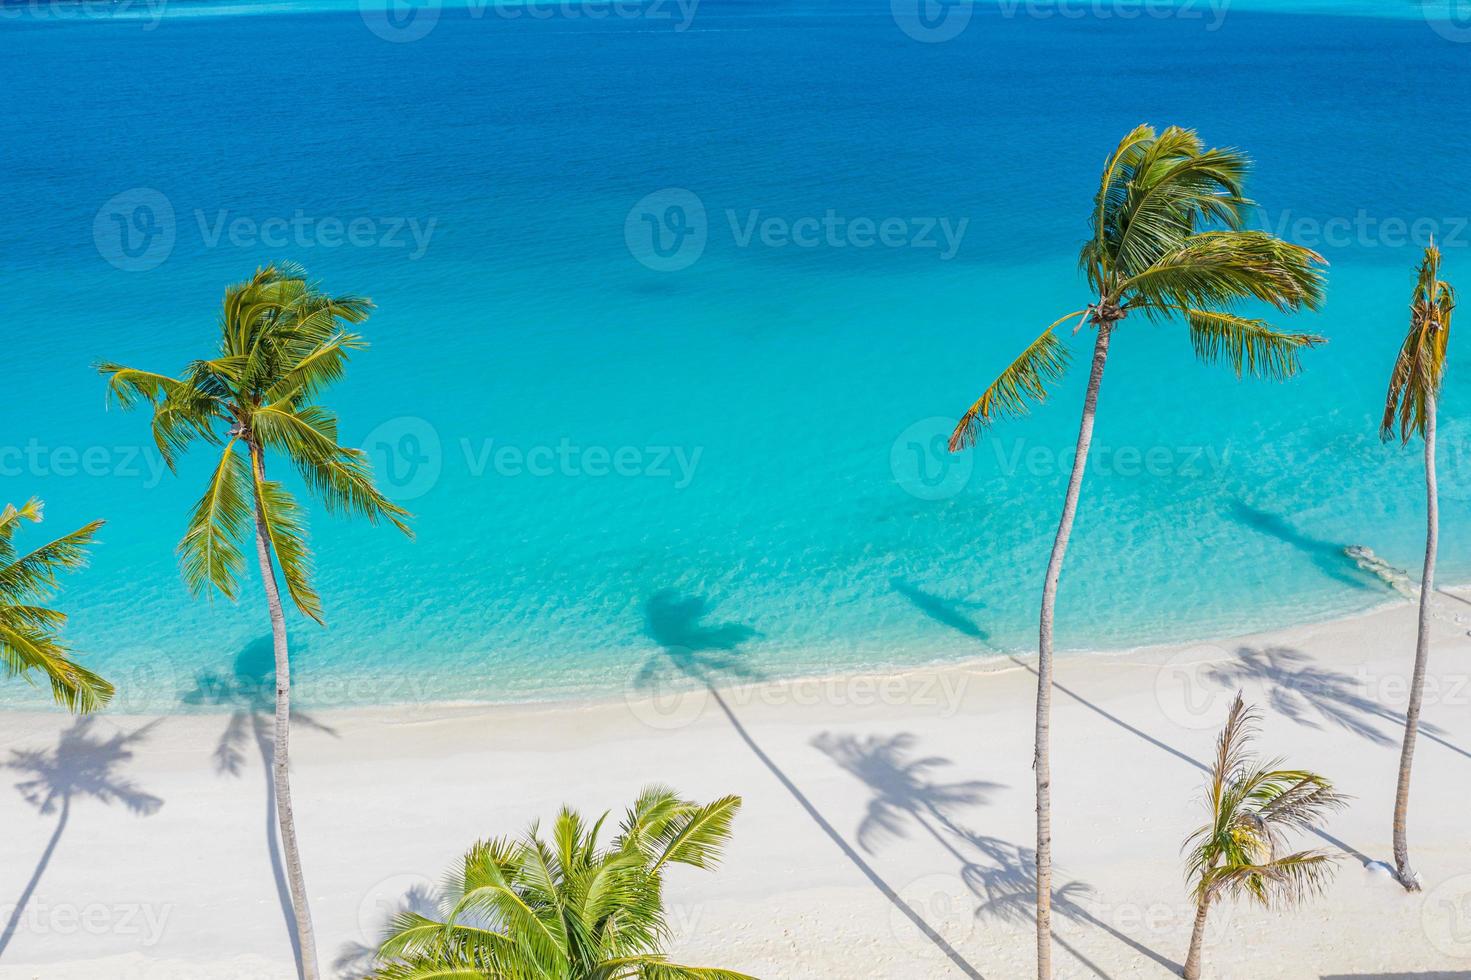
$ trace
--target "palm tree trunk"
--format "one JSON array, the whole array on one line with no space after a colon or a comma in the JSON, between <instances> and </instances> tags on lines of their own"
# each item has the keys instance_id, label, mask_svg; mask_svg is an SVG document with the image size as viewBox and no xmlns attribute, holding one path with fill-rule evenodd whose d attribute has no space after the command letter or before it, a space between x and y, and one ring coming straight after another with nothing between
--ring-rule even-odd
<instances>
[{"instance_id":1,"label":"palm tree trunk","mask_svg":"<svg viewBox=\"0 0 1471 980\"><path fill-rule=\"evenodd\" d=\"M1406 890L1414 892L1421 889L1419 878L1410 866L1407 839L1407 817L1412 761L1419 725L1429 649L1430 604L1434 589L1434 575L1438 538L1438 504L1435 459L1436 401L1433 393L1426 398L1426 423L1424 435L1427 506L1427 537L1419 606L1416 652L1406 717L1406 726L1400 762L1393 820L1393 847L1397 877Z\"/></svg>"},{"instance_id":2,"label":"palm tree trunk","mask_svg":"<svg viewBox=\"0 0 1471 980\"><path fill-rule=\"evenodd\" d=\"M258 488L255 492L256 547L271 620L275 665L275 704L272 770L278 828L284 854L299 947L302 980L319 980L312 921L306 893L295 828L289 777L290 675L289 653L284 615L271 556L271 548ZM252 449L252 462L258 479L263 478L263 469L258 450Z\"/></svg>"},{"instance_id":3,"label":"palm tree trunk","mask_svg":"<svg viewBox=\"0 0 1471 980\"><path fill-rule=\"evenodd\" d=\"M1039 624L1039 650L1034 759L1037 826L1036 861L1037 907L1037 980L1049 980L1051 972L1051 863L1050 778L1050 719L1053 667L1053 623L1058 583L1075 516L1092 436L1098 396L1110 340L1112 323L1104 321L1097 324L1097 335L1073 463L1063 509L1046 572Z\"/></svg>"},{"instance_id":4,"label":"palm tree trunk","mask_svg":"<svg viewBox=\"0 0 1471 980\"><path fill-rule=\"evenodd\" d=\"M1201 968L1202 949L1209 905L1209 897L1202 897L1199 901L1187 958L1182 973L1185 980L1199 980Z\"/></svg>"}]
</instances>

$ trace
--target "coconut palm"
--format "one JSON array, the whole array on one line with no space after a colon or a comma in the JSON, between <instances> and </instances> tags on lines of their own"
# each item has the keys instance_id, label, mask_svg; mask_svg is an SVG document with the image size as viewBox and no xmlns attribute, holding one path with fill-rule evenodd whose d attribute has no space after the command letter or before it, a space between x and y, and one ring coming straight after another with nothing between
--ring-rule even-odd
<instances>
[{"instance_id":1,"label":"coconut palm","mask_svg":"<svg viewBox=\"0 0 1471 980\"><path fill-rule=\"evenodd\" d=\"M1211 903L1222 898L1249 898L1269 907L1290 907L1323 890L1335 869L1333 857L1315 850L1284 853L1285 831L1315 829L1327 813L1347 803L1327 779L1310 771L1277 769L1282 760L1259 761L1248 753L1257 728L1257 716L1238 692L1218 741L1215 759L1207 777L1204 799L1209 820L1186 840L1187 874L1197 911L1183 977L1192 980L1199 978L1204 932Z\"/></svg>"},{"instance_id":2,"label":"coconut palm","mask_svg":"<svg viewBox=\"0 0 1471 980\"><path fill-rule=\"evenodd\" d=\"M1416 649L1401 757L1393 818L1393 846L1397 878L1408 891L1420 891L1419 877L1410 867L1407 838L1407 818L1412 762L1418 732L1429 649L1429 625L1438 537L1438 503L1435 459L1436 403L1444 373L1447 345L1455 299L1453 288L1439 277L1441 254L1432 242L1425 252L1412 299L1409 329L1392 371L1379 433L1387 441L1397 436L1404 445L1415 432L1423 437L1427 509L1427 535L1419 601Z\"/></svg>"},{"instance_id":3,"label":"coconut palm","mask_svg":"<svg viewBox=\"0 0 1471 980\"><path fill-rule=\"evenodd\" d=\"M87 551L103 521L96 521L21 556L13 542L22 521L41 522L44 505L34 497L20 508L8 503L0 513L0 655L7 677L20 676L32 681L41 676L49 683L54 699L75 713L90 712L110 700L115 690L110 683L76 663L58 635L66 620L65 614L41 605L57 588L60 573L84 566Z\"/></svg>"},{"instance_id":4,"label":"coconut palm","mask_svg":"<svg viewBox=\"0 0 1471 980\"><path fill-rule=\"evenodd\" d=\"M276 577L277 566L296 609L322 624L322 604L311 583L304 511L280 482L267 478L267 455L288 461L328 510L389 522L408 535L407 514L376 489L365 453L339 444L336 415L315 402L320 392L343 376L351 353L366 346L362 338L344 327L364 321L373 307L367 298L327 296L295 265L261 267L249 280L226 289L217 349L175 377L104 363L98 369L109 378L109 392L125 409L147 403L152 409L152 432L161 454L173 470L182 451L199 440L217 448L218 459L177 550L184 579L196 596L213 590L234 601L246 563L244 539L252 532L271 622L275 664L275 706L272 766L279 831L285 857L304 977L315 980L318 969L294 823L289 781L290 667L285 620Z\"/></svg>"},{"instance_id":5,"label":"coconut palm","mask_svg":"<svg viewBox=\"0 0 1471 980\"><path fill-rule=\"evenodd\" d=\"M1262 319L1236 312L1243 303L1257 301L1284 313L1320 307L1324 286L1318 254L1264 232L1243 230L1253 205L1242 190L1249 161L1235 149L1205 148L1195 132L1173 126L1160 132L1142 125L1125 137L1106 160L1079 260L1092 298L1084 307L1056 319L1001 374L961 418L950 439L952 452L973 445L980 433L998 418L1024 416L1030 402L1041 401L1069 364L1069 348L1057 331L1069 322L1094 328L1094 347L1071 474L1044 581L1041 606L1034 766L1037 798L1038 977L1050 977L1050 913L1051 857L1049 738L1056 594L1085 471L1102 377L1113 333L1128 316L1154 323L1182 321L1201 361L1227 364L1237 372L1281 380L1299 372L1301 351L1322 341L1318 336L1280 331Z\"/></svg>"},{"instance_id":6,"label":"coconut palm","mask_svg":"<svg viewBox=\"0 0 1471 980\"><path fill-rule=\"evenodd\" d=\"M410 910L398 913L378 953L383 965L371 975L378 980L427 980L431 978L525 980L752 980L734 971L674 964L661 952L671 933L663 898L663 873L673 863L713 870L730 836L732 821L742 801L731 795L703 805L680 799L668 788L653 785L641 793L608 847L598 846L606 813L590 826L574 810L561 809L548 842L535 824L519 841L501 838L478 842L448 873L437 919Z\"/></svg>"}]
</instances>

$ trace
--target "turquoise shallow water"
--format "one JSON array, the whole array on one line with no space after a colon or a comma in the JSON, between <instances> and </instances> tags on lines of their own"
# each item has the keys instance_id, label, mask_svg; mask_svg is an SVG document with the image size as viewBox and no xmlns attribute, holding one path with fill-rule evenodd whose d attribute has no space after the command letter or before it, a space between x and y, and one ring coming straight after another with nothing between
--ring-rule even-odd
<instances>
[{"instance_id":1,"label":"turquoise shallow water","mask_svg":"<svg viewBox=\"0 0 1471 980\"><path fill-rule=\"evenodd\" d=\"M1471 52L1404 5L1384 5L1383 17L1233 6L1216 30L1184 18L1020 17L981 7L953 40L929 44L905 33L885 5L842 8L704 2L685 31L660 18L507 18L447 6L420 40L388 42L352 7L286 15L199 18L177 3L152 30L124 19L23 16L0 25L13 102L0 152L9 367L1 478L8 498L43 495L53 532L101 515L110 521L91 568L66 583L71 640L123 685L124 708L167 711L201 702L200 679L231 672L267 629L253 580L241 605L190 601L171 552L203 483L204 456L164 476L141 418L104 410L98 358L176 371L209 340L221 288L274 256L302 261L334 290L368 292L380 306L366 330L374 345L329 400L416 517L417 540L316 515L312 524L329 629L294 621L300 698L307 706L449 698L520 699L620 693L663 646L713 650L750 674L775 676L1003 653L1034 644L1037 593L1075 432L1081 371L1044 408L959 458L936 452L935 438L1042 324L1086 301L1072 267L1100 157L1137 121L1180 122L1252 151L1263 224L1322 249L1332 262L1329 308L1298 323L1331 338L1291 385L1244 382L1194 363L1182 330L1130 323L1116 340L1059 618L1061 644L1077 650L1236 633L1363 609L1392 595L1341 555L1344 545L1366 545L1397 567L1417 568L1423 518L1418 452L1380 445L1373 430L1421 239L1439 234L1452 278L1468 265L1467 108L1425 97L1424 77L1463 77ZM1443 578L1466 580L1471 499L1465 354L1455 353L1442 413ZM683 204L688 238L666 223L670 203ZM1129 49L1095 79L1096 51ZM5 703L39 703L12 683Z\"/></svg>"}]
</instances>

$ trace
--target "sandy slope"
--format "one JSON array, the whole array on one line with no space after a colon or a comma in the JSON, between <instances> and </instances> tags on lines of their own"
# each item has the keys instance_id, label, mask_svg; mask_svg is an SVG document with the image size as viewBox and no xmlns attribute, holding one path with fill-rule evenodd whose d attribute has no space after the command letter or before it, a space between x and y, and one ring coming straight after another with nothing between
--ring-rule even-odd
<instances>
[{"instance_id":1,"label":"sandy slope","mask_svg":"<svg viewBox=\"0 0 1471 980\"><path fill-rule=\"evenodd\" d=\"M662 780L699 799L735 791L746 799L727 862L716 875L679 868L671 887L679 957L772 978L1025 977L1031 968L1029 865L1033 677L1023 663L1003 662L897 675L837 678L588 705L481 707L420 705L322 712L295 737L295 794L322 959L345 977L387 914L415 889L430 889L447 862L477 837L516 829L567 801L588 810L623 806L643 783ZM1366 860L1384 860L1414 617L1407 604L1342 621L1220 643L1067 659L1059 667L1054 727L1055 842L1062 901L1056 963L1059 976L1165 977L1184 954L1191 918L1181 878L1178 844L1199 819L1197 793L1215 729L1236 685L1268 710L1264 746L1332 776L1357 800L1316 844L1345 852L1330 895L1291 917L1249 908L1221 908L1213 921L1206 967L1213 977L1471 976L1471 602L1441 596L1427 722L1438 730L1420 741L1411 844L1428 891L1411 897ZM248 716L104 717L79 730L58 713L0 715L9 782L58 793L48 813L0 785L0 902L12 905L44 862L25 907L0 953L0 978L288 978L295 974L268 842L266 778Z\"/></svg>"}]
</instances>

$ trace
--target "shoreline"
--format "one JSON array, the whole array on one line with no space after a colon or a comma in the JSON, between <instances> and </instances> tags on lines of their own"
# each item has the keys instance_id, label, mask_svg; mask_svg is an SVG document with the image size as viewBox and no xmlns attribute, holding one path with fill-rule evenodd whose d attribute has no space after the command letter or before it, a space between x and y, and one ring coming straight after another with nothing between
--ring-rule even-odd
<instances>
[{"instance_id":1,"label":"shoreline","mask_svg":"<svg viewBox=\"0 0 1471 980\"><path fill-rule=\"evenodd\" d=\"M893 671L696 688L649 700L349 707L299 715L293 730L293 789L322 959L332 977L352 977L384 920L477 838L518 831L566 802L588 813L620 812L641 786L661 781L698 800L734 791L746 800L719 873L684 870L670 881L676 958L776 978L1010 977L1028 972L1034 939L1025 911L1032 820L1030 755L1035 684L1027 657ZM1438 916L1471 892L1463 786L1471 745L1471 686L1464 668L1471 600L1451 592L1436 604L1432 676L1411 818L1413 852L1428 889L1408 896L1375 863L1389 859L1389 814L1399 737L1393 722L1413 650L1414 606L1402 602L1355 616L1211 642L1058 658L1054 712L1055 829L1059 882L1070 900L1058 922L1058 976L1117 975L1164 978L1182 957L1192 916L1180 879L1179 843L1197 821L1201 771L1228 699L1239 686L1264 712L1261 751L1330 774L1355 800L1318 841L1344 857L1329 893L1287 919L1245 906L1222 907L1207 950L1207 976L1267 976L1263 964L1294 963L1283 977L1374 971L1471 970L1471 944L1455 944ZM76 797L69 824L0 786L0 868L0 911L12 916L28 875L34 879L12 940L0 955L0 980L291 978L292 969L268 832L268 708L231 715L101 716L78 722L59 712L0 712L15 785L35 777ZM1369 965L1357 936L1387 936ZM114 865L103 881L94 872L99 852ZM115 787L110 801L90 793L98 785ZM1131 832L1105 835L1122 818Z\"/></svg>"},{"instance_id":2,"label":"shoreline","mask_svg":"<svg viewBox=\"0 0 1471 980\"><path fill-rule=\"evenodd\" d=\"M369 674L296 683L293 689L293 708L310 712L392 709L396 707L463 709L490 708L592 708L625 703L632 699L630 683L622 694L582 692L564 696L548 695L519 698L427 698L386 701L317 701L299 696L301 689L349 687ZM715 685L720 690L767 686L786 686L957 670L974 673L1001 672L1018 669L1017 660L1034 663L1038 654L1033 650L996 651L983 655L948 656L944 652L919 662L807 671ZM1381 600L1355 612L1335 613L1243 633L1224 633L1115 647L1058 649L1058 661L1112 659L1199 646L1214 646L1370 618L1414 601L1391 590ZM102 714L116 717L145 716L171 717L216 716L237 710L238 706L223 699L209 703L185 705L175 699L172 709L143 711L106 709ZM48 715L58 710L52 702L36 698L30 703L9 704L0 699L0 713ZM1465 600L1468 607L1467 627L1471 629L1471 583L1438 586L1437 594ZM671 687L697 687L701 683L691 678Z\"/></svg>"}]
</instances>

